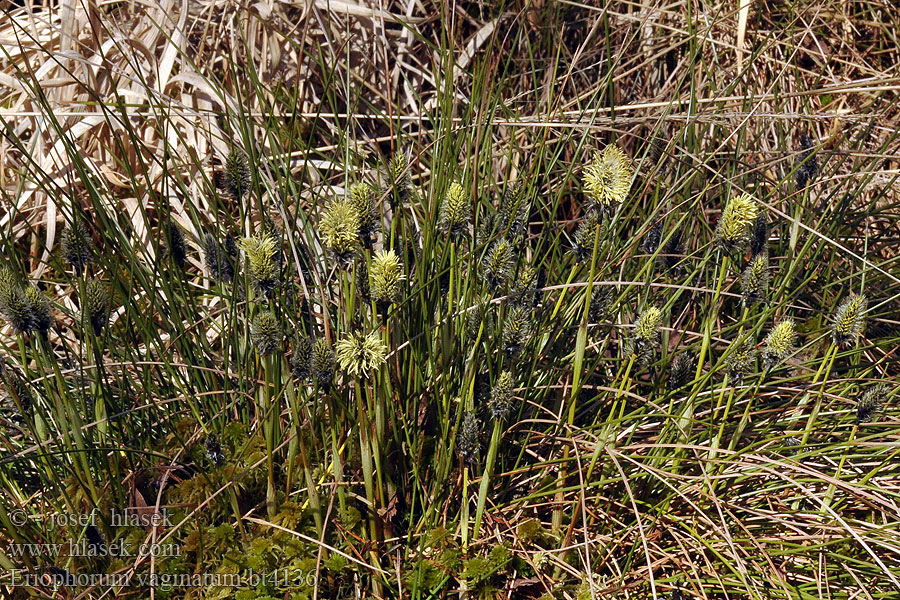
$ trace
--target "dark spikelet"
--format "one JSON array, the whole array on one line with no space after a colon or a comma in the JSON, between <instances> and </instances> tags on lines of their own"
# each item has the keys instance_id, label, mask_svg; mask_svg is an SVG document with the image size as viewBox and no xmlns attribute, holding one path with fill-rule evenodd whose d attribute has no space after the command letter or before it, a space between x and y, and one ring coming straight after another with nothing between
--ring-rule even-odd
<instances>
[{"instance_id":1,"label":"dark spikelet","mask_svg":"<svg viewBox=\"0 0 900 600\"><path fill-rule=\"evenodd\" d=\"M234 268L233 257L237 255L237 247L233 237L229 236L226 238L225 247L223 248L212 231L207 231L204 236L204 246L205 264L213 279L224 283L228 283L232 281L234 276ZM229 239L233 247L234 255L229 250Z\"/></svg>"},{"instance_id":2,"label":"dark spikelet","mask_svg":"<svg viewBox=\"0 0 900 600\"><path fill-rule=\"evenodd\" d=\"M28 413L33 405L33 396L29 384L16 372L8 366L0 363L0 378L4 383L10 395L21 407L23 413Z\"/></svg>"},{"instance_id":3,"label":"dark spikelet","mask_svg":"<svg viewBox=\"0 0 900 600\"><path fill-rule=\"evenodd\" d=\"M315 345L314 341L311 337L305 336L299 338L295 341L293 351L290 362L293 375L297 380L305 380L310 379L313 375L313 356Z\"/></svg>"},{"instance_id":4,"label":"dark spikelet","mask_svg":"<svg viewBox=\"0 0 900 600\"><path fill-rule=\"evenodd\" d=\"M767 253L768 243L768 227L767 218L765 212L761 211L756 218L753 225L750 241L751 256L756 256L763 253Z\"/></svg>"},{"instance_id":5,"label":"dark spikelet","mask_svg":"<svg viewBox=\"0 0 900 600\"><path fill-rule=\"evenodd\" d=\"M497 288L505 284L510 276L514 265L514 256L512 247L508 240L504 239L499 239L492 245L483 259L482 264L484 277L492 287Z\"/></svg>"},{"instance_id":6,"label":"dark spikelet","mask_svg":"<svg viewBox=\"0 0 900 600\"><path fill-rule=\"evenodd\" d=\"M225 238L224 243L224 250L226 255L232 259L236 259L238 256L238 246L236 238L232 233L228 233Z\"/></svg>"},{"instance_id":7,"label":"dark spikelet","mask_svg":"<svg viewBox=\"0 0 900 600\"><path fill-rule=\"evenodd\" d=\"M818 160L817 155L813 149L813 145L805 131L800 138L800 154L795 172L795 178L798 189L804 189L814 180L818 172Z\"/></svg>"},{"instance_id":8,"label":"dark spikelet","mask_svg":"<svg viewBox=\"0 0 900 600\"><path fill-rule=\"evenodd\" d=\"M756 364L756 351L752 339L746 337L733 342L730 352L725 362L726 366L726 371L729 381L729 385L740 385Z\"/></svg>"},{"instance_id":9,"label":"dark spikelet","mask_svg":"<svg viewBox=\"0 0 900 600\"><path fill-rule=\"evenodd\" d=\"M596 234L596 227L598 226L599 218L597 211L590 211L584 220L579 225L574 235L574 242L572 248L572 252L575 256L578 262L582 262L589 261L592 256Z\"/></svg>"},{"instance_id":10,"label":"dark spikelet","mask_svg":"<svg viewBox=\"0 0 900 600\"><path fill-rule=\"evenodd\" d=\"M315 380L321 389L326 393L330 391L333 379L335 367L335 355L334 351L324 338L316 341L313 350L311 368Z\"/></svg>"},{"instance_id":11,"label":"dark spikelet","mask_svg":"<svg viewBox=\"0 0 900 600\"><path fill-rule=\"evenodd\" d=\"M61 239L61 250L63 259L74 269L75 273L80 275L84 270L92 261L93 251L89 233L85 225L80 219L76 219L73 223L64 230Z\"/></svg>"},{"instance_id":12,"label":"dark spikelet","mask_svg":"<svg viewBox=\"0 0 900 600\"><path fill-rule=\"evenodd\" d=\"M273 353L280 347L283 336L280 326L276 317L270 310L258 313L251 324L250 338L260 355L265 356Z\"/></svg>"},{"instance_id":13,"label":"dark spikelet","mask_svg":"<svg viewBox=\"0 0 900 600\"><path fill-rule=\"evenodd\" d=\"M480 443L479 439L480 435L480 426L476 415L471 411L467 411L464 416L457 441L456 448L461 458L468 464L474 464L477 460Z\"/></svg>"},{"instance_id":14,"label":"dark spikelet","mask_svg":"<svg viewBox=\"0 0 900 600\"><path fill-rule=\"evenodd\" d=\"M466 330L468 338L473 341L477 338L487 311L488 306L487 302L480 302L467 312L466 319Z\"/></svg>"},{"instance_id":15,"label":"dark spikelet","mask_svg":"<svg viewBox=\"0 0 900 600\"><path fill-rule=\"evenodd\" d=\"M514 243L521 239L526 232L530 208L524 196L524 190L520 183L515 183L506 188L501 198L499 212L501 229L506 231L507 239Z\"/></svg>"},{"instance_id":16,"label":"dark spikelet","mask_svg":"<svg viewBox=\"0 0 900 600\"><path fill-rule=\"evenodd\" d=\"M865 295L858 295L854 294L845 299L839 306L834 314L833 333L833 342L839 346L848 346L854 344L863 331L865 324L865 314L867 306L867 299Z\"/></svg>"},{"instance_id":17,"label":"dark spikelet","mask_svg":"<svg viewBox=\"0 0 900 600\"><path fill-rule=\"evenodd\" d=\"M405 152L399 151L392 156L388 166L386 178L387 180L387 189L381 194L386 196L393 211L400 205L404 203L410 198L412 191L412 185L409 167L409 157Z\"/></svg>"},{"instance_id":18,"label":"dark spikelet","mask_svg":"<svg viewBox=\"0 0 900 600\"><path fill-rule=\"evenodd\" d=\"M105 540L99 529L94 524L89 524L85 529L85 535L90 551L98 554L103 551L102 549L105 545Z\"/></svg>"},{"instance_id":19,"label":"dark spikelet","mask_svg":"<svg viewBox=\"0 0 900 600\"><path fill-rule=\"evenodd\" d=\"M495 236L497 232L497 226L498 218L496 213L487 213L481 220L476 232L476 245L480 247L485 245L491 241Z\"/></svg>"},{"instance_id":20,"label":"dark spikelet","mask_svg":"<svg viewBox=\"0 0 900 600\"><path fill-rule=\"evenodd\" d=\"M676 229L668 238L660 251L656 256L656 261L661 271L674 275L681 271L681 261L684 256L684 248L681 242L681 231Z\"/></svg>"},{"instance_id":21,"label":"dark spikelet","mask_svg":"<svg viewBox=\"0 0 900 600\"><path fill-rule=\"evenodd\" d=\"M52 323L52 317L50 304L46 295L33 285L29 285L25 291L25 296L28 306L30 326L29 324L29 331L36 331L45 337Z\"/></svg>"},{"instance_id":22,"label":"dark spikelet","mask_svg":"<svg viewBox=\"0 0 900 600\"><path fill-rule=\"evenodd\" d=\"M168 251L168 255L176 266L181 269L185 267L187 260L187 247L183 233L180 227L172 221L166 222L166 240Z\"/></svg>"},{"instance_id":23,"label":"dark spikelet","mask_svg":"<svg viewBox=\"0 0 900 600\"><path fill-rule=\"evenodd\" d=\"M612 286L600 285L594 284L592 291L589 309L589 321L592 323L601 323L607 314L614 299L614 290Z\"/></svg>"},{"instance_id":24,"label":"dark spikelet","mask_svg":"<svg viewBox=\"0 0 900 600\"><path fill-rule=\"evenodd\" d=\"M503 350L509 356L517 354L528 340L531 334L531 317L530 310L523 307L514 307L509 310L505 321L502 334Z\"/></svg>"},{"instance_id":25,"label":"dark spikelet","mask_svg":"<svg viewBox=\"0 0 900 600\"><path fill-rule=\"evenodd\" d=\"M362 300L366 303L371 302L370 281L370 276L366 261L364 259L356 261L355 277L354 279L357 292Z\"/></svg>"},{"instance_id":26,"label":"dark spikelet","mask_svg":"<svg viewBox=\"0 0 900 600\"><path fill-rule=\"evenodd\" d=\"M641 245L641 250L644 254L653 255L659 247L663 230L663 225L662 221L658 221L647 233L644 238Z\"/></svg>"},{"instance_id":27,"label":"dark spikelet","mask_svg":"<svg viewBox=\"0 0 900 600\"><path fill-rule=\"evenodd\" d=\"M32 327L30 304L21 285L11 270L5 267L0 270L0 311L18 335L30 333Z\"/></svg>"},{"instance_id":28,"label":"dark spikelet","mask_svg":"<svg viewBox=\"0 0 900 600\"><path fill-rule=\"evenodd\" d=\"M215 434L210 434L205 441L205 451L207 459L216 466L221 466L225 464L225 456L222 450L222 447Z\"/></svg>"},{"instance_id":29,"label":"dark spikelet","mask_svg":"<svg viewBox=\"0 0 900 600\"><path fill-rule=\"evenodd\" d=\"M241 200L249 189L250 183L250 169L248 163L246 153L235 147L231 151L226 159L224 167L224 184L229 193L237 200Z\"/></svg>"},{"instance_id":30,"label":"dark spikelet","mask_svg":"<svg viewBox=\"0 0 900 600\"><path fill-rule=\"evenodd\" d=\"M667 148L668 144L668 140L664 133L658 130L653 136L650 142L649 155L651 163L657 165L660 173L664 172L668 159Z\"/></svg>"},{"instance_id":31,"label":"dark spikelet","mask_svg":"<svg viewBox=\"0 0 900 600\"><path fill-rule=\"evenodd\" d=\"M856 424L870 423L882 407L890 390L888 386L884 384L879 384L868 389L859 400L857 407L857 413Z\"/></svg>"},{"instance_id":32,"label":"dark spikelet","mask_svg":"<svg viewBox=\"0 0 900 600\"><path fill-rule=\"evenodd\" d=\"M489 406L491 415L495 420L502 421L506 419L512 409L513 387L512 374L508 371L504 371L498 378L491 390Z\"/></svg>"},{"instance_id":33,"label":"dark spikelet","mask_svg":"<svg viewBox=\"0 0 900 600\"><path fill-rule=\"evenodd\" d=\"M745 306L751 306L755 303L765 301L768 289L768 255L765 253L760 253L753 257L742 275L741 284L743 302Z\"/></svg>"},{"instance_id":34,"label":"dark spikelet","mask_svg":"<svg viewBox=\"0 0 900 600\"><path fill-rule=\"evenodd\" d=\"M92 279L87 282L85 289L85 315L96 336L99 336L102 331L107 325L109 317L109 297L105 286L99 280Z\"/></svg>"},{"instance_id":35,"label":"dark spikelet","mask_svg":"<svg viewBox=\"0 0 900 600\"><path fill-rule=\"evenodd\" d=\"M684 386L693 378L696 368L696 357L690 352L686 351L677 355L672 362L668 374L667 386L670 391L676 390Z\"/></svg>"}]
</instances>

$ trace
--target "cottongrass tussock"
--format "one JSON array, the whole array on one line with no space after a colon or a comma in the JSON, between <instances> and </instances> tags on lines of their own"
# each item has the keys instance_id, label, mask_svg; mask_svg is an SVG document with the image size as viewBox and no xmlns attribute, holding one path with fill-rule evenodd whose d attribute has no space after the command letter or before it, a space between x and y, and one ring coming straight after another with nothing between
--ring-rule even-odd
<instances>
[{"instance_id":1,"label":"cottongrass tussock","mask_svg":"<svg viewBox=\"0 0 900 600\"><path fill-rule=\"evenodd\" d=\"M529 12L505 11L495 30L492 15L464 9L436 15L421 3L385 5L389 32L374 35L386 52L359 52L370 18L320 10L294 31L276 25L296 21L287 3L271 3L269 14L233 3L230 20L188 11L184 32L208 31L211 42L198 62L172 48L164 27L151 28L150 55L173 56L172 74L196 73L201 93L188 80L155 91L156 75L128 77L126 102L79 127L80 94L103 101L115 96L115 78L60 71L52 56L58 19L0 19L37 70L47 43L46 78L1 93L10 110L0 186L7 210L0 231L1 352L9 363L0 384L1 493L30 514L21 528L0 524L0 538L42 542L48 512L158 504L173 521L164 532L185 554L104 561L65 556L54 567L62 579L85 572L182 573L306 573L304 580L249 589L197 589L197 598L494 598L584 598L606 594L710 598L752 596L755 589L781 589L773 564L798 582L786 595L815 595L822 580L833 597L850 596L900 563L891 499L900 477L892 451L900 426L891 398L898 367L900 286L893 274L891 233L900 222L884 159L896 155L894 91L877 66L891 63L890 40L870 24L894 17L883 0L850 4L844 16L862 32L866 69L854 69L853 44L841 46L829 65L837 82L869 73L878 93L840 89L852 127L833 134L822 88L795 93L805 74L810 34L834 50L815 10L790 15L756 6L754 52L699 52L694 61L674 60L667 48L710 47L728 28L691 28L681 5L670 4L639 57L628 55L638 23L599 19L579 3L544 3L539 16L551 35L529 36ZM770 94L759 112L745 85L734 89L724 104L659 100L722 97L713 69L731 73L737 56ZM565 85L553 85L558 56L570 63L566 30L597 26ZM55 532L92 543L146 540L146 530L99 527ZM101 55L127 76L146 63L114 52ZM95 16L131 27L132 3ZM776 59L795 50L802 70L782 77ZM258 60L263 50L284 47L285 35L296 43L272 65ZM64 32L90 57L92 21L84 31ZM63 95L37 93L44 81L62 82ZM868 585L872 599L888 600L891 586ZM740 536L715 525L720 506ZM220 36L245 17L259 26ZM86 599L117 590L67 590ZM870 296L851 300L842 285ZM161 107L141 99L172 98ZM636 58L618 66L609 56Z\"/></svg>"}]
</instances>

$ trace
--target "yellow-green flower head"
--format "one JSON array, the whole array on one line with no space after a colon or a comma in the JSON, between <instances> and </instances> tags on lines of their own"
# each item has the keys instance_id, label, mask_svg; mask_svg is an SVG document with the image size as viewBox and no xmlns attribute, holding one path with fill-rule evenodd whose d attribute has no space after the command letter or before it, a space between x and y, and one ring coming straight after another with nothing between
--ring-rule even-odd
<instances>
[{"instance_id":1,"label":"yellow-green flower head","mask_svg":"<svg viewBox=\"0 0 900 600\"><path fill-rule=\"evenodd\" d=\"M611 144L606 147L602 153L595 153L592 161L586 169L583 178L586 194L598 210L610 210L623 202L630 189L633 171L628 158L618 146Z\"/></svg>"},{"instance_id":2,"label":"yellow-green flower head","mask_svg":"<svg viewBox=\"0 0 900 600\"><path fill-rule=\"evenodd\" d=\"M453 182L448 189L441 207L441 214L440 225L441 229L448 232L452 237L456 237L466 232L469 222L471 214L471 206L468 198L462 185L457 182Z\"/></svg>"},{"instance_id":3,"label":"yellow-green flower head","mask_svg":"<svg viewBox=\"0 0 900 600\"><path fill-rule=\"evenodd\" d=\"M492 244L482 261L483 273L489 284L495 287L502 285L507 281L511 273L514 263L514 256L512 247L508 240L501 238Z\"/></svg>"},{"instance_id":4,"label":"yellow-green flower head","mask_svg":"<svg viewBox=\"0 0 900 600\"><path fill-rule=\"evenodd\" d=\"M250 334L251 340L256 347L261 356L266 356L274 352L280 347L283 336L282 331L277 319L273 313L269 311L264 311L257 314L251 324L251 330Z\"/></svg>"},{"instance_id":5,"label":"yellow-green flower head","mask_svg":"<svg viewBox=\"0 0 900 600\"><path fill-rule=\"evenodd\" d=\"M357 213L359 221L358 235L364 241L370 238L378 229L378 214L375 204L375 191L368 183L356 183L350 187L349 194L351 204Z\"/></svg>"},{"instance_id":6,"label":"yellow-green flower head","mask_svg":"<svg viewBox=\"0 0 900 600\"><path fill-rule=\"evenodd\" d=\"M662 313L660 309L650 306L641 314L635 324L633 336L637 339L648 340L648 341L656 339L661 321L662 317Z\"/></svg>"},{"instance_id":7,"label":"yellow-green flower head","mask_svg":"<svg viewBox=\"0 0 900 600\"><path fill-rule=\"evenodd\" d=\"M320 220L319 229L323 244L326 248L330 250L343 266L348 266L352 261L353 255L357 247L359 226L359 214L350 202L343 200L334 200Z\"/></svg>"},{"instance_id":8,"label":"yellow-green flower head","mask_svg":"<svg viewBox=\"0 0 900 600\"><path fill-rule=\"evenodd\" d=\"M742 337L732 343L728 350L728 354L725 361L729 383L736 385L740 385L745 377L753 367L755 362L756 352L754 345L753 340L748 337Z\"/></svg>"},{"instance_id":9,"label":"yellow-green flower head","mask_svg":"<svg viewBox=\"0 0 900 600\"><path fill-rule=\"evenodd\" d=\"M626 354L631 357L635 357L642 363L647 363L652 356L659 341L659 328L662 318L662 312L657 307L650 306L640 315L635 323L633 332L626 345Z\"/></svg>"},{"instance_id":10,"label":"yellow-green flower head","mask_svg":"<svg viewBox=\"0 0 900 600\"><path fill-rule=\"evenodd\" d=\"M769 333L765 341L765 346L762 353L764 364L769 367L784 359L789 355L793 348L796 335L795 330L795 325L793 319L788 318L778 323Z\"/></svg>"},{"instance_id":11,"label":"yellow-green flower head","mask_svg":"<svg viewBox=\"0 0 900 600\"><path fill-rule=\"evenodd\" d=\"M867 299L865 295L858 295L854 294L843 301L835 312L833 330L833 342L839 346L848 346L853 344L864 329L864 316L867 305Z\"/></svg>"},{"instance_id":12,"label":"yellow-green flower head","mask_svg":"<svg viewBox=\"0 0 900 600\"><path fill-rule=\"evenodd\" d=\"M743 300L744 306L750 306L755 303L765 301L768 288L768 269L769 263L767 253L762 253L754 256L743 274L741 282Z\"/></svg>"},{"instance_id":13,"label":"yellow-green flower head","mask_svg":"<svg viewBox=\"0 0 900 600\"><path fill-rule=\"evenodd\" d=\"M369 270L370 278L370 293L377 302L389 303L398 299L402 292L402 284L406 277L403 272L400 260L393 249L386 251L382 249L374 253Z\"/></svg>"},{"instance_id":14,"label":"yellow-green flower head","mask_svg":"<svg viewBox=\"0 0 900 600\"><path fill-rule=\"evenodd\" d=\"M107 325L109 317L109 296L106 288L99 280L92 279L87 282L85 289L85 315L93 330L95 335L99 336L105 326Z\"/></svg>"},{"instance_id":15,"label":"yellow-green flower head","mask_svg":"<svg viewBox=\"0 0 900 600\"><path fill-rule=\"evenodd\" d=\"M251 276L257 289L266 294L270 293L277 285L279 274L278 264L276 259L277 247L275 238L268 233L264 232L254 236L242 239L240 246L246 255Z\"/></svg>"},{"instance_id":16,"label":"yellow-green flower head","mask_svg":"<svg viewBox=\"0 0 900 600\"><path fill-rule=\"evenodd\" d=\"M536 272L533 266L529 265L525 265L521 267L513 287L513 292L523 294L531 289L536 280Z\"/></svg>"},{"instance_id":17,"label":"yellow-green flower head","mask_svg":"<svg viewBox=\"0 0 900 600\"><path fill-rule=\"evenodd\" d=\"M750 194L741 194L730 199L726 205L716 230L716 241L719 246L729 251L743 247L747 241L749 228L755 221L759 213L759 206Z\"/></svg>"},{"instance_id":18,"label":"yellow-green flower head","mask_svg":"<svg viewBox=\"0 0 900 600\"><path fill-rule=\"evenodd\" d=\"M376 332L365 334L357 332L348 334L337 343L336 350L337 362L346 373L352 376L362 375L367 376L368 372L386 363L387 349Z\"/></svg>"},{"instance_id":19,"label":"yellow-green flower head","mask_svg":"<svg viewBox=\"0 0 900 600\"><path fill-rule=\"evenodd\" d=\"M524 307L516 306L511 308L507 314L503 329L502 336L503 349L507 354L511 356L519 352L531 336L531 311Z\"/></svg>"},{"instance_id":20,"label":"yellow-green flower head","mask_svg":"<svg viewBox=\"0 0 900 600\"><path fill-rule=\"evenodd\" d=\"M489 407L492 417L499 421L504 420L508 415L512 407L513 389L513 380L510 371L504 371L498 378L491 391Z\"/></svg>"}]
</instances>

